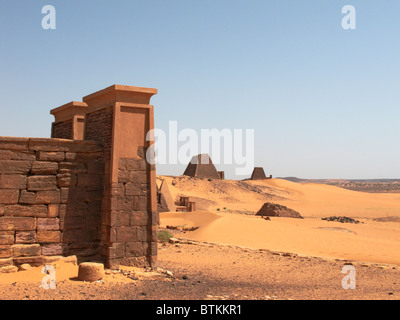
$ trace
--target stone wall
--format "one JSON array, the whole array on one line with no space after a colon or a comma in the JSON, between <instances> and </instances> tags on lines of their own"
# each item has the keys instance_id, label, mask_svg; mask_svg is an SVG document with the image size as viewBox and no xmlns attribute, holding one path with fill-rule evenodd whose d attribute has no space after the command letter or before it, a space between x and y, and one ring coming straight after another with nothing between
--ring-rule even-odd
<instances>
[{"instance_id":1,"label":"stone wall","mask_svg":"<svg viewBox=\"0 0 400 320\"><path fill-rule=\"evenodd\" d=\"M73 127L72 120L68 121L66 121L54 124L53 123L52 130L52 137L62 139L72 139L73 135Z\"/></svg>"},{"instance_id":2,"label":"stone wall","mask_svg":"<svg viewBox=\"0 0 400 320\"><path fill-rule=\"evenodd\" d=\"M73 141L57 139L0 138L0 267L28 263L32 265L40 265L44 263L46 256L63 255L76 255L81 260L89 260L101 258L98 253L98 249L100 238L101 202L103 193L102 182L104 171L104 163L100 160L102 148L94 141Z\"/></svg>"},{"instance_id":3,"label":"stone wall","mask_svg":"<svg viewBox=\"0 0 400 320\"><path fill-rule=\"evenodd\" d=\"M154 128L154 109L149 103L152 96L157 93L157 89L114 85L83 98L83 102L74 101L52 110L55 120L52 125L52 139L14 138L0 138L0 265L28 263L35 265L42 264L46 256L61 255L75 255L82 261L103 261L107 267L130 266L154 266L157 256L157 234L158 222L155 166L146 161L146 152L155 141L146 139L148 131Z\"/></svg>"}]
</instances>

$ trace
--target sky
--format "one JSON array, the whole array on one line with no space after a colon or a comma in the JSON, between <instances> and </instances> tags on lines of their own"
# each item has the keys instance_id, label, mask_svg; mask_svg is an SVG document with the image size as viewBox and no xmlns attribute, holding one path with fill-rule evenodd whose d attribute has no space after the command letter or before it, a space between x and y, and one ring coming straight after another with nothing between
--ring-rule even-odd
<instances>
[{"instance_id":1,"label":"sky","mask_svg":"<svg viewBox=\"0 0 400 320\"><path fill-rule=\"evenodd\" d=\"M170 121L176 122L179 130L189 128L200 134L202 129L254 130L254 165L277 177L371 179L376 178L400 178L400 89L400 2L396 0L375 1L367 0L326 1L314 0L251 0L245 1L227 0L118 0L114 1L94 0L76 1L46 0L1 0L0 8L0 136L49 137L53 118L48 111L71 101L80 101L84 96L114 84L157 88L159 93L150 100L155 109L155 126L168 133ZM56 10L56 29L42 29L42 8L51 4ZM356 29L343 29L342 20L346 15L341 12L344 5L352 5L356 11ZM157 174L181 175L187 165L159 164ZM226 170L226 178L244 178L235 174L237 165L216 164L218 171Z\"/></svg>"}]
</instances>

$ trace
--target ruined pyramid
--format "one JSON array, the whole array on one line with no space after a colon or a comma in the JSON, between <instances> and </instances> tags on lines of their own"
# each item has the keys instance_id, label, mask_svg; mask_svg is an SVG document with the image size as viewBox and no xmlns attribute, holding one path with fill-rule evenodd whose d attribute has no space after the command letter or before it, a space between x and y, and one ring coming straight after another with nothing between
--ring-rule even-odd
<instances>
[{"instance_id":1,"label":"ruined pyramid","mask_svg":"<svg viewBox=\"0 0 400 320\"><path fill-rule=\"evenodd\" d=\"M211 157L207 154L200 154L198 155L193 157L189 163L184 173L184 175L195 177L202 178L221 179L220 175L212 162Z\"/></svg>"}]
</instances>

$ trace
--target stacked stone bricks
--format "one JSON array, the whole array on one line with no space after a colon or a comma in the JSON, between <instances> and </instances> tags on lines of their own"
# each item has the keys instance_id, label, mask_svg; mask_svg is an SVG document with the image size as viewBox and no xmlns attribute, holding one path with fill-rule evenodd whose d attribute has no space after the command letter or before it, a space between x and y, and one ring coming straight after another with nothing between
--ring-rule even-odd
<instances>
[{"instance_id":1,"label":"stacked stone bricks","mask_svg":"<svg viewBox=\"0 0 400 320\"><path fill-rule=\"evenodd\" d=\"M97 254L100 236L100 221L104 164L100 161L101 151L97 143L89 141L73 141L54 139L0 138L0 267L28 263L34 266L43 264L46 256L63 255L76 255L83 259L90 259Z\"/></svg>"}]
</instances>

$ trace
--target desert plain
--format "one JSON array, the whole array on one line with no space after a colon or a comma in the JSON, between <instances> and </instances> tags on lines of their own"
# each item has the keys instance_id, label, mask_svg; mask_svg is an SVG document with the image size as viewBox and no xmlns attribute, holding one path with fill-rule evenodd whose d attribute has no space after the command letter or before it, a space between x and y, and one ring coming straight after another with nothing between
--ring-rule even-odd
<instances>
[{"instance_id":1,"label":"desert plain","mask_svg":"<svg viewBox=\"0 0 400 320\"><path fill-rule=\"evenodd\" d=\"M297 183L281 179L249 180L242 181L234 180L205 179L183 176L157 176L166 182L173 200L185 195L196 202L197 212L164 212L160 214L160 231L168 231L173 237L172 241L158 243L158 267L151 270L123 267L119 270L108 270L103 279L95 282L81 282L76 279L78 265L61 261L55 262L57 289L44 290L41 283L44 275L40 267L8 274L0 274L0 299L84 299L141 300L145 299L164 300L174 299L215 300L231 300L344 299L400 299L400 193L383 193L354 191L330 185L314 183ZM267 220L255 215L265 202L276 203L298 211L304 219L273 217ZM342 267L352 265L356 273L356 289L346 289L342 288ZM342 216L358 220L358 224L321 220L333 216Z\"/></svg>"}]
</instances>

